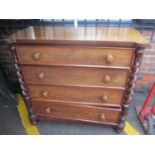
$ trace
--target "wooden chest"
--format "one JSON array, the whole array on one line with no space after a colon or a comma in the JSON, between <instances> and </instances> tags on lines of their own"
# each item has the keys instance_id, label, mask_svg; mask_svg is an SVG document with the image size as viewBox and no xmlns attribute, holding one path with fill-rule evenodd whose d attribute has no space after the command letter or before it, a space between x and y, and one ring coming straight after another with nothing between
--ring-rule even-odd
<instances>
[{"instance_id":1,"label":"wooden chest","mask_svg":"<svg viewBox=\"0 0 155 155\"><path fill-rule=\"evenodd\" d=\"M148 42L134 29L130 28L114 28L92 27L66 27L46 26L47 27L38 26L34 27L29 27L12 35L9 37L10 45L10 49L14 52L15 60L15 64L23 96L27 105L31 122L35 124L37 120L49 119L70 120L89 122L114 126L119 132L123 129L130 103L137 74L139 69L142 56L142 50Z\"/></svg>"}]
</instances>

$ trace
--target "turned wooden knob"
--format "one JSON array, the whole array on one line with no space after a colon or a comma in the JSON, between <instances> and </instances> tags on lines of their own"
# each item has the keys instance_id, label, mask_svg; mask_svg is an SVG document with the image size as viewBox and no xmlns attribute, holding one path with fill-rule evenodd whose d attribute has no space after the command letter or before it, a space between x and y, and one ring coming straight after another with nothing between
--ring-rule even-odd
<instances>
[{"instance_id":1,"label":"turned wooden knob","mask_svg":"<svg viewBox=\"0 0 155 155\"><path fill-rule=\"evenodd\" d=\"M33 53L32 56L33 60L39 60L40 58L40 52L35 52L37 53Z\"/></svg>"},{"instance_id":2,"label":"turned wooden knob","mask_svg":"<svg viewBox=\"0 0 155 155\"><path fill-rule=\"evenodd\" d=\"M52 110L48 107L48 109L47 107L45 111L47 112L45 113L50 113L51 111Z\"/></svg>"},{"instance_id":3,"label":"turned wooden knob","mask_svg":"<svg viewBox=\"0 0 155 155\"><path fill-rule=\"evenodd\" d=\"M100 118L103 122L104 121L106 120L105 114L103 113L101 113Z\"/></svg>"},{"instance_id":4,"label":"turned wooden knob","mask_svg":"<svg viewBox=\"0 0 155 155\"><path fill-rule=\"evenodd\" d=\"M112 55L110 54L108 54L106 58L106 62L108 63L112 63L114 59Z\"/></svg>"},{"instance_id":5,"label":"turned wooden knob","mask_svg":"<svg viewBox=\"0 0 155 155\"><path fill-rule=\"evenodd\" d=\"M47 97L48 95L48 91L42 91L41 94L43 97Z\"/></svg>"},{"instance_id":6,"label":"turned wooden knob","mask_svg":"<svg viewBox=\"0 0 155 155\"><path fill-rule=\"evenodd\" d=\"M105 75L104 80L105 83L107 83L111 82L111 77L109 75Z\"/></svg>"},{"instance_id":7,"label":"turned wooden knob","mask_svg":"<svg viewBox=\"0 0 155 155\"><path fill-rule=\"evenodd\" d=\"M45 73L41 72L38 76L39 79L41 80L45 78Z\"/></svg>"},{"instance_id":8,"label":"turned wooden knob","mask_svg":"<svg viewBox=\"0 0 155 155\"><path fill-rule=\"evenodd\" d=\"M102 101L108 101L108 96L106 95L104 95L101 97Z\"/></svg>"}]
</instances>

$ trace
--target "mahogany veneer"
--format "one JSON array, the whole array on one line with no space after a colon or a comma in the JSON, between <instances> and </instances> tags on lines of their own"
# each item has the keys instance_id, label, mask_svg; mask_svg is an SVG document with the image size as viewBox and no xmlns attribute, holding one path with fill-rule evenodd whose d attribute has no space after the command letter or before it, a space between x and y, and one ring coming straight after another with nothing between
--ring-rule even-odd
<instances>
[{"instance_id":1,"label":"mahogany veneer","mask_svg":"<svg viewBox=\"0 0 155 155\"><path fill-rule=\"evenodd\" d=\"M112 69L93 68L79 67L54 67L32 66L22 66L23 72L25 78L25 82L28 83L35 83L51 85L53 84L70 85L75 85L98 86L103 86L116 87L120 87L124 88L124 87L126 83L126 79L128 74L128 70Z\"/></svg>"},{"instance_id":2,"label":"mahogany veneer","mask_svg":"<svg viewBox=\"0 0 155 155\"><path fill-rule=\"evenodd\" d=\"M130 64L132 57L134 49L126 48L128 49L114 48L104 48L80 47L60 47L42 46L23 46L19 45L21 46L17 46L17 54L19 58L19 61L23 64L31 64L52 65L87 65L114 66L119 66L126 67L130 66Z\"/></svg>"},{"instance_id":3,"label":"mahogany veneer","mask_svg":"<svg viewBox=\"0 0 155 155\"><path fill-rule=\"evenodd\" d=\"M37 101L33 101L32 103L35 113L39 116L46 116L50 118L50 117L67 119L72 120L78 120L82 121L83 120L89 122L94 122L103 124L116 125L119 123L119 119L121 110L119 109L106 108L93 106L80 105L68 104L64 104L57 102L56 101L52 103L52 102Z\"/></svg>"},{"instance_id":4,"label":"mahogany veneer","mask_svg":"<svg viewBox=\"0 0 155 155\"><path fill-rule=\"evenodd\" d=\"M98 88L85 87L65 86L49 86L45 85L41 86L37 85L28 85L28 91L32 100L49 100L71 102L75 102L83 104L93 105L108 106L120 107L123 95L124 90L120 90L116 89L117 90L112 89Z\"/></svg>"},{"instance_id":5,"label":"mahogany veneer","mask_svg":"<svg viewBox=\"0 0 155 155\"><path fill-rule=\"evenodd\" d=\"M132 96L136 78L139 69L142 56L142 49L148 44L147 40L140 35L141 34L134 29L130 28L115 28L93 27L81 27L41 26L37 26L33 27L29 27L11 35L8 39L10 43L10 49L14 52L15 60L15 65L24 98L27 105L31 122L35 124L36 120L49 119L67 120L89 122L114 126L118 131L122 131L125 122Z\"/></svg>"}]
</instances>

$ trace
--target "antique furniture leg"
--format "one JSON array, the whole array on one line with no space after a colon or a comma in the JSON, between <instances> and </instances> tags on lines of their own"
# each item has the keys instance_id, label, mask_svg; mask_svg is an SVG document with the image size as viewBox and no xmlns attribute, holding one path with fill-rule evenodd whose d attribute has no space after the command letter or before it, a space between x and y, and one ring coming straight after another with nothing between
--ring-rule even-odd
<instances>
[{"instance_id":1,"label":"antique furniture leg","mask_svg":"<svg viewBox=\"0 0 155 155\"><path fill-rule=\"evenodd\" d=\"M16 53L15 46L14 44L10 44L10 48L14 55L15 65L15 69L16 67L17 74L19 81L22 92L22 94L23 96L28 110L29 116L31 123L35 125L36 123L36 117L34 113L33 109L31 105L30 98L28 94L28 93L25 82L24 83L24 79L21 68L20 67L20 63L19 65Z\"/></svg>"},{"instance_id":2,"label":"antique furniture leg","mask_svg":"<svg viewBox=\"0 0 155 155\"><path fill-rule=\"evenodd\" d=\"M131 69L131 73L130 73L128 82L124 95L124 101L122 105L122 111L119 124L117 128L117 132L119 133L122 132L123 128L124 130L125 125L125 121L127 117L127 115L131 101L135 85L135 80L136 82L138 72L139 70L142 58L142 52L140 52L140 48L136 48L135 51L135 58L133 66Z\"/></svg>"}]
</instances>

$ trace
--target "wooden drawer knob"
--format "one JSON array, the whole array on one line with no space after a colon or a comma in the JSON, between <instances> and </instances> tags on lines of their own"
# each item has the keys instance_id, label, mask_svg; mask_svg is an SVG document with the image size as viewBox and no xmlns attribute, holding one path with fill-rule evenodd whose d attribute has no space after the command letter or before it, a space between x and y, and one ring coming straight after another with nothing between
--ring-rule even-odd
<instances>
[{"instance_id":1,"label":"wooden drawer knob","mask_svg":"<svg viewBox=\"0 0 155 155\"><path fill-rule=\"evenodd\" d=\"M52 110L48 107L49 108L46 108L45 112L49 114L51 111Z\"/></svg>"},{"instance_id":2,"label":"wooden drawer knob","mask_svg":"<svg viewBox=\"0 0 155 155\"><path fill-rule=\"evenodd\" d=\"M108 63L112 63L114 59L112 55L110 54L108 54L106 58L106 62Z\"/></svg>"},{"instance_id":3,"label":"wooden drawer knob","mask_svg":"<svg viewBox=\"0 0 155 155\"><path fill-rule=\"evenodd\" d=\"M104 102L108 101L108 96L106 95L104 95L101 97L102 101L106 101Z\"/></svg>"},{"instance_id":4,"label":"wooden drawer knob","mask_svg":"<svg viewBox=\"0 0 155 155\"><path fill-rule=\"evenodd\" d=\"M41 80L45 78L45 73L41 72L38 76L39 79Z\"/></svg>"},{"instance_id":5,"label":"wooden drawer knob","mask_svg":"<svg viewBox=\"0 0 155 155\"><path fill-rule=\"evenodd\" d=\"M103 113L101 113L100 118L103 122L104 121L106 120L105 114Z\"/></svg>"},{"instance_id":6,"label":"wooden drawer knob","mask_svg":"<svg viewBox=\"0 0 155 155\"><path fill-rule=\"evenodd\" d=\"M42 91L41 94L43 97L47 97L48 95L48 91Z\"/></svg>"},{"instance_id":7,"label":"wooden drawer knob","mask_svg":"<svg viewBox=\"0 0 155 155\"><path fill-rule=\"evenodd\" d=\"M104 80L105 83L107 83L111 82L111 77L109 75L105 75Z\"/></svg>"},{"instance_id":8,"label":"wooden drawer knob","mask_svg":"<svg viewBox=\"0 0 155 155\"><path fill-rule=\"evenodd\" d=\"M35 52L37 53L33 53L32 56L33 60L39 60L40 58L40 52Z\"/></svg>"}]
</instances>

